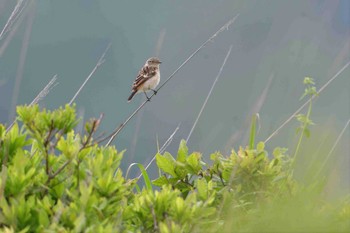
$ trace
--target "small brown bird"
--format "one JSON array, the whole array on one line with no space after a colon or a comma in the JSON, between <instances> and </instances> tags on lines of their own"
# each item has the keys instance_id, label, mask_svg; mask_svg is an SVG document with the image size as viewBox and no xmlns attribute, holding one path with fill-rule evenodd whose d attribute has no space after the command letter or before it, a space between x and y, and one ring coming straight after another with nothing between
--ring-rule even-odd
<instances>
[{"instance_id":1,"label":"small brown bird","mask_svg":"<svg viewBox=\"0 0 350 233\"><path fill-rule=\"evenodd\" d=\"M134 96L134 95L138 93L143 92L148 100L150 100L151 99L147 96L146 92L152 90L155 94L157 93L155 89L159 83L160 81L160 72L159 67L161 63L159 59L155 57L152 57L147 60L145 64L139 72L132 86L132 92L128 99L129 103Z\"/></svg>"}]
</instances>

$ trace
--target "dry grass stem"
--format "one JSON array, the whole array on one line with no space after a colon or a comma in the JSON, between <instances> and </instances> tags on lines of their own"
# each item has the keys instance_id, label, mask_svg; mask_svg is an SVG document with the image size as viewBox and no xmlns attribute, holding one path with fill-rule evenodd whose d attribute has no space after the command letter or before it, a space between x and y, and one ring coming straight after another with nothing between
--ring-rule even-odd
<instances>
[{"instance_id":1,"label":"dry grass stem","mask_svg":"<svg viewBox=\"0 0 350 233\"><path fill-rule=\"evenodd\" d=\"M97 70L104 62L105 61L104 58L106 54L110 48L111 47L111 43L109 43L105 50L99 59L97 63L91 72L87 77L83 83L79 88L70 101L69 104L70 105L72 104L80 93L81 91L89 80Z\"/></svg>"},{"instance_id":2,"label":"dry grass stem","mask_svg":"<svg viewBox=\"0 0 350 233\"><path fill-rule=\"evenodd\" d=\"M265 143L267 142L274 136L288 123L306 106L318 95L332 82L350 65L350 61L344 65L334 76L330 79L318 90L317 95L314 95L310 98L299 108L284 122L283 122L281 126L280 126L264 141Z\"/></svg>"},{"instance_id":3,"label":"dry grass stem","mask_svg":"<svg viewBox=\"0 0 350 233\"><path fill-rule=\"evenodd\" d=\"M186 140L187 144L191 136L193 131L196 126L201 115L205 107L206 106L209 99L216 84L219 78L220 77L224 67L226 63L228 58L230 55L232 49L232 45L231 45L222 64L220 69L216 77L206 98L194 123L190 131Z\"/></svg>"},{"instance_id":4,"label":"dry grass stem","mask_svg":"<svg viewBox=\"0 0 350 233\"><path fill-rule=\"evenodd\" d=\"M57 78L57 73L49 82L39 93L33 100L29 105L30 106L36 104L44 98L46 97L46 96L58 83L56 82ZM12 128L16 121L15 119L9 126L6 130L7 133L11 128Z\"/></svg>"},{"instance_id":5,"label":"dry grass stem","mask_svg":"<svg viewBox=\"0 0 350 233\"><path fill-rule=\"evenodd\" d=\"M25 18L27 18L27 22L22 42L22 46L20 52L18 66L16 74L15 81L14 89L13 91L9 117L9 120L11 120L15 117L16 107L20 91L21 84L23 77L25 64L26 62L27 53L29 45L35 13L35 5L33 4L34 5L30 7L29 15Z\"/></svg>"},{"instance_id":6,"label":"dry grass stem","mask_svg":"<svg viewBox=\"0 0 350 233\"><path fill-rule=\"evenodd\" d=\"M197 49L174 71L156 91L158 92L162 87L168 83L181 68L185 65L203 48L223 31L228 29L231 24L233 24L239 15L238 13L236 16L231 19L226 23L216 32ZM102 140L103 141L108 139L109 137L109 140L106 145L107 146L108 146L112 143L114 139L130 120L145 106L147 102L149 102L150 101L146 100L118 127L107 137ZM155 94L153 93L150 97L150 100Z\"/></svg>"},{"instance_id":7,"label":"dry grass stem","mask_svg":"<svg viewBox=\"0 0 350 233\"><path fill-rule=\"evenodd\" d=\"M180 124L179 124L174 131L169 137L163 145L158 152L158 153L162 154L170 144L172 141L174 137L174 136L178 130L180 126ZM146 165L145 169L147 172L147 170L154 161L156 157L155 155L150 162ZM136 178L139 179L142 177L142 173Z\"/></svg>"},{"instance_id":8,"label":"dry grass stem","mask_svg":"<svg viewBox=\"0 0 350 233\"><path fill-rule=\"evenodd\" d=\"M341 132L337 138L330 151L324 160L321 167L320 168L316 176L314 177L318 177L319 175L322 171L326 165L330 157L334 151L343 135L345 132L345 131L348 127L350 123L350 119L349 119L343 128Z\"/></svg>"},{"instance_id":9,"label":"dry grass stem","mask_svg":"<svg viewBox=\"0 0 350 233\"><path fill-rule=\"evenodd\" d=\"M12 26L18 19L22 13L25 8L26 5L28 1L20 0L19 0L16 5L10 16L7 21L4 27L0 33L0 39L1 41L6 34L6 33L10 31L10 29Z\"/></svg>"}]
</instances>

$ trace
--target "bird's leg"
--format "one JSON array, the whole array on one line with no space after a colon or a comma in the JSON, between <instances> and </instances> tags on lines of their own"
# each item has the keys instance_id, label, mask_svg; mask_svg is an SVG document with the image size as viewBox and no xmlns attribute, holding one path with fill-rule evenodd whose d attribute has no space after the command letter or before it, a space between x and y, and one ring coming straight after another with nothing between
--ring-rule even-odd
<instances>
[{"instance_id":1,"label":"bird's leg","mask_svg":"<svg viewBox=\"0 0 350 233\"><path fill-rule=\"evenodd\" d=\"M155 96L157 93L157 91L153 89L151 89L154 93Z\"/></svg>"},{"instance_id":2,"label":"bird's leg","mask_svg":"<svg viewBox=\"0 0 350 233\"><path fill-rule=\"evenodd\" d=\"M144 93L147 99L147 101L150 101L151 100L147 95L145 91L144 92Z\"/></svg>"}]
</instances>

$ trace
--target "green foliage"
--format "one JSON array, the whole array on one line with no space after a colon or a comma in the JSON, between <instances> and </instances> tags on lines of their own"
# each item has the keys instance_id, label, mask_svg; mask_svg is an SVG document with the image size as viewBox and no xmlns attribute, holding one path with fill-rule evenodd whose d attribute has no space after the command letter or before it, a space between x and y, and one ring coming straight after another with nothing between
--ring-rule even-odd
<instances>
[{"instance_id":1,"label":"green foliage","mask_svg":"<svg viewBox=\"0 0 350 233\"><path fill-rule=\"evenodd\" d=\"M18 119L23 125L20 130L16 123L6 135L4 126L0 125L1 139L1 160L2 164L0 193L1 197L0 206L0 221L2 226L7 226L16 231L41 231L50 229L52 231L71 230L79 232L85 228L94 233L98 228L101 233L106 229L120 229L120 221L118 217L122 213L133 188L133 182L125 180L119 167L123 152L118 152L112 147L99 147L92 142L94 133L98 125L96 119L86 124L88 129L85 135L77 135L73 129L77 122L74 107L67 106L54 111L43 110L39 111L38 106L28 107L18 107Z\"/></svg>"},{"instance_id":2,"label":"green foliage","mask_svg":"<svg viewBox=\"0 0 350 233\"><path fill-rule=\"evenodd\" d=\"M300 126L297 129L297 133L300 133L299 139L297 145L294 155L294 160L296 160L301 144L304 134L306 137L310 137L310 132L309 127L310 125L314 125L313 121L310 119L312 110L312 99L316 96L318 95L315 85L315 83L313 79L309 77L305 77L303 82L306 87L304 93L301 97L300 100L307 96L309 96L310 97L309 102L307 114L300 114L296 115L297 120L300 122Z\"/></svg>"},{"instance_id":3,"label":"green foliage","mask_svg":"<svg viewBox=\"0 0 350 233\"><path fill-rule=\"evenodd\" d=\"M258 114L254 114L252 117L251 126L249 142L249 149L254 149L255 145L256 131L256 126L259 114L258 116Z\"/></svg>"},{"instance_id":4,"label":"green foliage","mask_svg":"<svg viewBox=\"0 0 350 233\"><path fill-rule=\"evenodd\" d=\"M314 87L315 83L313 79L314 78L306 77L305 77L303 81L303 85L304 84L306 88L305 87L304 93L301 97L300 100L307 96L315 96L313 95L317 96L318 95L315 85Z\"/></svg>"},{"instance_id":5,"label":"green foliage","mask_svg":"<svg viewBox=\"0 0 350 233\"><path fill-rule=\"evenodd\" d=\"M185 198L182 197L180 191L176 189L174 190L170 185L164 185L160 191L143 190L143 192L135 196L133 200L126 209L124 217L130 226L134 226L133 232L150 232L158 230L161 232L191 232L196 227L201 229L205 229L204 227L208 225L204 220L214 216L215 212L215 208L210 207L206 204L197 200L197 196L193 193Z\"/></svg>"},{"instance_id":6,"label":"green foliage","mask_svg":"<svg viewBox=\"0 0 350 233\"><path fill-rule=\"evenodd\" d=\"M134 191L136 180L127 180L119 167L124 152L119 152L113 147L98 146L93 138L101 120L92 119L85 124L85 132L79 135L73 130L77 122L74 107L67 106L53 111L40 110L38 106L26 107L18 107L18 122L7 133L4 126L0 124L0 158L1 162L0 183L0 232L262 232L281 232L287 230L295 232L305 229L311 232L320 229L327 231L349 231L350 199L346 198L338 202L328 203L323 199L322 190L325 181L315 182L307 186L296 182L293 177L293 164L285 148L275 148L270 155L263 142L255 143L255 119L252 129L250 144L247 148L240 148L227 156L217 152L210 155L210 163L205 163L200 152L190 152L184 140L181 141L176 157L168 152L156 155L156 163L163 174L152 182L142 164L138 164L147 186L141 190ZM152 184L159 187L153 188Z\"/></svg>"}]
</instances>

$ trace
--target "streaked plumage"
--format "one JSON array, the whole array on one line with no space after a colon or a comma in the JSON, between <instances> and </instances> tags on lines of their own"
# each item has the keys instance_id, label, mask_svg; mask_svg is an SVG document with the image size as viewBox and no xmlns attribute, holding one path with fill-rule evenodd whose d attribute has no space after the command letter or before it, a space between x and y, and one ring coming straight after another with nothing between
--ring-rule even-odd
<instances>
[{"instance_id":1,"label":"streaked plumage","mask_svg":"<svg viewBox=\"0 0 350 233\"><path fill-rule=\"evenodd\" d=\"M156 93L155 90L156 86L158 85L160 80L160 76L159 65L161 62L158 58L154 57L152 57L147 60L145 64L141 69L138 74L132 86L132 92L128 99L130 102L134 95L138 93L143 92L145 93L147 99L149 100L149 98L146 93L147 91L152 90Z\"/></svg>"}]
</instances>

